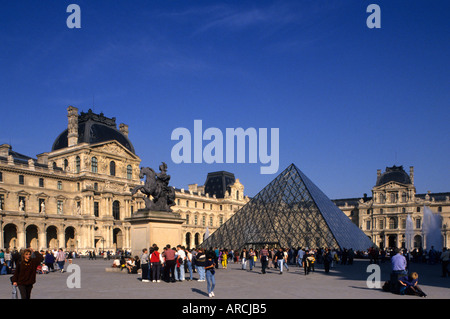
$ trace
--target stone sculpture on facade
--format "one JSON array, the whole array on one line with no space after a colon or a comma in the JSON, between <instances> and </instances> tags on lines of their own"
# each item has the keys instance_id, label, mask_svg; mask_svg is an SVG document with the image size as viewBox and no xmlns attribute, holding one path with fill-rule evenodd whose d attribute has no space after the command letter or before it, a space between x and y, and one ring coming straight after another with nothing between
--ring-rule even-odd
<instances>
[{"instance_id":1,"label":"stone sculpture on facade","mask_svg":"<svg viewBox=\"0 0 450 319\"><path fill-rule=\"evenodd\" d=\"M175 205L175 189L169 186L170 176L166 174L167 170L167 165L163 162L159 167L161 173L157 173L152 169L148 167L141 167L139 176L141 179L145 177L146 179L144 185L140 185L134 188L131 193L133 195L140 191L145 195L144 200L147 209L155 211L165 211L172 212L171 207ZM149 199L151 195L152 199Z\"/></svg>"}]
</instances>

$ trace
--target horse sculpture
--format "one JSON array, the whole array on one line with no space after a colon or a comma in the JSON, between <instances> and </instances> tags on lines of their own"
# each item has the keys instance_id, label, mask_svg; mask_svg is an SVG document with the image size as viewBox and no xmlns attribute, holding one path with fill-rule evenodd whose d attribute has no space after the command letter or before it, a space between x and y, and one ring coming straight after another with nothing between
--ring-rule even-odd
<instances>
[{"instance_id":1,"label":"horse sculpture","mask_svg":"<svg viewBox=\"0 0 450 319\"><path fill-rule=\"evenodd\" d=\"M162 173L157 173L152 169L148 167L141 167L139 176L141 179L146 178L144 185L140 185L134 188L131 193L133 195L140 191L145 195L144 200L147 209L158 211L172 211L170 207L175 205L175 191L173 187L168 186L170 175L166 175L167 165L163 162L159 168ZM151 195L152 201L150 198Z\"/></svg>"}]
</instances>

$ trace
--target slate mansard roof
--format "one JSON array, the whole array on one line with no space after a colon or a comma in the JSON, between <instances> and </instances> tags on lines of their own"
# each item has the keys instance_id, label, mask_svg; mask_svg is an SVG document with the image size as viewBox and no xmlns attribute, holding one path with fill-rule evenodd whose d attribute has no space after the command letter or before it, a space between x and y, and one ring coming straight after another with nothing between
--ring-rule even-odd
<instances>
[{"instance_id":1,"label":"slate mansard roof","mask_svg":"<svg viewBox=\"0 0 450 319\"><path fill-rule=\"evenodd\" d=\"M135 154L135 150L129 139L117 129L115 118L107 118L101 113L98 115L89 110L88 113L81 112L78 118L78 143L84 143L93 144L113 140L117 141L134 154ZM59 135L53 144L52 151L54 151L68 147L68 128Z\"/></svg>"}]
</instances>

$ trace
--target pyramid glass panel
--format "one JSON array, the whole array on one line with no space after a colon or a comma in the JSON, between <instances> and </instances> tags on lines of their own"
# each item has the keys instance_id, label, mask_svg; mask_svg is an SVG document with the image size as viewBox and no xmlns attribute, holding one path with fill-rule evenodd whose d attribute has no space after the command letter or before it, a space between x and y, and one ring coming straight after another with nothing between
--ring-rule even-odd
<instances>
[{"instance_id":1,"label":"pyramid glass panel","mask_svg":"<svg viewBox=\"0 0 450 319\"><path fill-rule=\"evenodd\" d=\"M306 177L293 163L279 175L201 244L203 248L217 247L233 249L239 249L246 247L268 245L277 245L283 247L305 247L316 248L320 247L339 248L352 248L356 250L366 250L374 244L307 176Z\"/></svg>"}]
</instances>

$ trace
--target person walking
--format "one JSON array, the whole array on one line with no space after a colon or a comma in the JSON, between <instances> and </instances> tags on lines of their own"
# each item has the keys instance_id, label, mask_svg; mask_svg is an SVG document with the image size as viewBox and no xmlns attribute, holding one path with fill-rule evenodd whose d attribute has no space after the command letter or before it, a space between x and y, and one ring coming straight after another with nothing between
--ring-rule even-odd
<instances>
[{"instance_id":1,"label":"person walking","mask_svg":"<svg viewBox=\"0 0 450 319\"><path fill-rule=\"evenodd\" d=\"M266 245L265 248L261 249L260 252L259 257L260 255L260 260L262 268L262 274L265 274L266 272L266 268L268 267L269 257L268 247Z\"/></svg>"},{"instance_id":2,"label":"person walking","mask_svg":"<svg viewBox=\"0 0 450 319\"><path fill-rule=\"evenodd\" d=\"M287 249L284 249L283 252L284 256L283 261L283 267L287 270L285 271L289 271L288 261L289 255Z\"/></svg>"},{"instance_id":3,"label":"person walking","mask_svg":"<svg viewBox=\"0 0 450 319\"><path fill-rule=\"evenodd\" d=\"M252 271L252 270L255 265L256 258L256 254L254 250L252 249L254 248L250 248L249 253L249 270Z\"/></svg>"},{"instance_id":4,"label":"person walking","mask_svg":"<svg viewBox=\"0 0 450 319\"><path fill-rule=\"evenodd\" d=\"M273 259L274 257L274 264L276 264L279 269L280 272L279 273L280 275L283 274L284 257L284 253L282 248L280 247L276 253L275 252Z\"/></svg>"},{"instance_id":5,"label":"person walking","mask_svg":"<svg viewBox=\"0 0 450 319\"><path fill-rule=\"evenodd\" d=\"M450 270L449 272L448 267L450 256L450 250L449 250L445 247L444 246L443 251L440 257L441 261L442 273L442 277L447 277L445 276L450 275Z\"/></svg>"},{"instance_id":6,"label":"person walking","mask_svg":"<svg viewBox=\"0 0 450 319\"><path fill-rule=\"evenodd\" d=\"M212 252L208 252L206 259L205 265L206 277L207 285L207 289L209 297L213 297L215 296L214 291L216 282L215 279L215 272L214 253Z\"/></svg>"},{"instance_id":7,"label":"person walking","mask_svg":"<svg viewBox=\"0 0 450 319\"><path fill-rule=\"evenodd\" d=\"M62 274L64 271L64 265L66 260L66 256L62 248L60 248L56 256L56 261L61 272Z\"/></svg>"},{"instance_id":8,"label":"person walking","mask_svg":"<svg viewBox=\"0 0 450 319\"><path fill-rule=\"evenodd\" d=\"M303 254L302 263L302 267L303 265L305 275L308 275L310 273L311 269L310 259L308 257L310 256L310 252L307 250L306 249L304 256Z\"/></svg>"},{"instance_id":9,"label":"person walking","mask_svg":"<svg viewBox=\"0 0 450 319\"><path fill-rule=\"evenodd\" d=\"M49 270L49 272L51 271L52 273L55 269L54 268L55 258L53 254L51 252L47 251L46 250L44 262L47 266Z\"/></svg>"},{"instance_id":10,"label":"person walking","mask_svg":"<svg viewBox=\"0 0 450 319\"><path fill-rule=\"evenodd\" d=\"M324 265L324 267L325 273L329 273L331 264L332 262L332 257L329 249L326 249L324 253L323 259Z\"/></svg>"},{"instance_id":11,"label":"person walking","mask_svg":"<svg viewBox=\"0 0 450 319\"><path fill-rule=\"evenodd\" d=\"M243 248L243 249L240 255L241 262L242 266L242 270L246 270L247 261L249 258L248 253L246 249L247 248Z\"/></svg>"},{"instance_id":12,"label":"person walking","mask_svg":"<svg viewBox=\"0 0 450 319\"><path fill-rule=\"evenodd\" d=\"M31 294L32 288L36 281L36 277L37 269L43 260L43 256L38 252L31 249L25 249L22 254L20 262L17 265L14 274L11 278L12 284L17 287L21 295L21 299L31 299Z\"/></svg>"},{"instance_id":13,"label":"person walking","mask_svg":"<svg viewBox=\"0 0 450 319\"><path fill-rule=\"evenodd\" d=\"M149 277L149 256L148 251L145 247L142 251L141 257L140 258L141 262L142 276L142 282L150 282Z\"/></svg>"},{"instance_id":14,"label":"person walking","mask_svg":"<svg viewBox=\"0 0 450 319\"><path fill-rule=\"evenodd\" d=\"M224 249L221 255L222 265L223 269L227 269L228 255L228 250Z\"/></svg>"},{"instance_id":15,"label":"person walking","mask_svg":"<svg viewBox=\"0 0 450 319\"><path fill-rule=\"evenodd\" d=\"M305 253L305 252L301 247L298 249L297 256L297 265L300 267L302 267L302 263L303 257Z\"/></svg>"}]
</instances>

